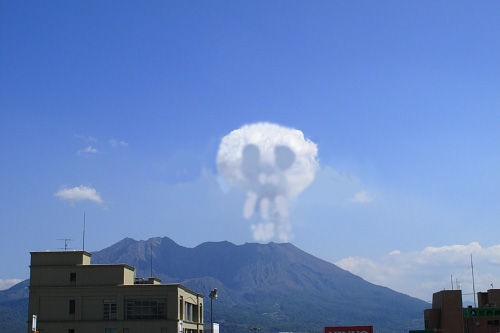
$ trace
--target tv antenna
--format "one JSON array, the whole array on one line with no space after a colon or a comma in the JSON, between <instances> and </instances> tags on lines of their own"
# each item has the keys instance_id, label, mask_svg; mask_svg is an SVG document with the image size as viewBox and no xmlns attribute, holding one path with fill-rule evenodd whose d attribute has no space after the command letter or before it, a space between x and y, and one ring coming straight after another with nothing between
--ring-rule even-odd
<instances>
[{"instance_id":1,"label":"tv antenna","mask_svg":"<svg viewBox=\"0 0 500 333\"><path fill-rule=\"evenodd\" d=\"M56 240L64 241L64 248L60 248L60 249L64 249L64 251L67 251L69 249L68 244L71 240L72 242L72 239L66 238L61 238Z\"/></svg>"}]
</instances>

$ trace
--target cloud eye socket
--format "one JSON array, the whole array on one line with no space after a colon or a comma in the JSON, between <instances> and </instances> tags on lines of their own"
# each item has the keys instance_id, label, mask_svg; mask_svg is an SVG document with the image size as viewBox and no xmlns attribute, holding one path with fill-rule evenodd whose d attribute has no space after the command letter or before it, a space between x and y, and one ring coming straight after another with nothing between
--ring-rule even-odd
<instances>
[{"instance_id":1,"label":"cloud eye socket","mask_svg":"<svg viewBox=\"0 0 500 333\"><path fill-rule=\"evenodd\" d=\"M295 161L296 157L295 153L287 146L281 145L277 145L274 150L275 156L275 161L276 165L282 170L285 170L291 167Z\"/></svg>"},{"instance_id":2,"label":"cloud eye socket","mask_svg":"<svg viewBox=\"0 0 500 333\"><path fill-rule=\"evenodd\" d=\"M248 175L253 175L259 173L260 163L260 153L259 149L256 145L252 144L248 144L243 148L242 157L242 168L244 173Z\"/></svg>"}]
</instances>

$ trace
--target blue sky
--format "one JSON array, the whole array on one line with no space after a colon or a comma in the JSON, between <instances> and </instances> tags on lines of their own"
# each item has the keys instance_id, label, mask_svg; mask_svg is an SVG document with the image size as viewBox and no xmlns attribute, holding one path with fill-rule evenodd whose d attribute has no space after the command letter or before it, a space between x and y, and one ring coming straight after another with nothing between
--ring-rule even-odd
<instances>
[{"instance_id":1,"label":"blue sky","mask_svg":"<svg viewBox=\"0 0 500 333\"><path fill-rule=\"evenodd\" d=\"M450 274L459 275L465 291L470 285L467 269L470 253L475 253L482 290L499 281L500 243L498 239L500 171L500 83L499 2L433 1L232 1L74 2L0 1L0 148L2 152L0 207L2 265L0 287L29 276L29 251L61 248L60 238L72 238L71 247L80 249L83 212L87 213L87 250L99 250L125 237L140 239L164 235L187 247L206 241L228 240L238 244L253 241L249 223L241 216L246 194L220 187L215 160L221 137L245 124L266 121L298 129L318 146L319 169L314 182L291 203L292 243L321 258L340 264L367 279L428 300L432 291L449 287ZM94 190L99 200L67 201L56 195L57 191L79 187ZM417 276L415 270L428 273L429 277Z\"/></svg>"}]
</instances>

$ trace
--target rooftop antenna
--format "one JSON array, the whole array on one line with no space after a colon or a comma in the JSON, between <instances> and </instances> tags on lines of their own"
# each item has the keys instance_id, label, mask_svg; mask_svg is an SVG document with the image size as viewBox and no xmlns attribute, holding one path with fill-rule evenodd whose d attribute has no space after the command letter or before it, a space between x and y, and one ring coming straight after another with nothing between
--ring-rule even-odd
<instances>
[{"instance_id":1,"label":"rooftop antenna","mask_svg":"<svg viewBox=\"0 0 500 333\"><path fill-rule=\"evenodd\" d=\"M475 288L474 271L472 256L472 252L470 255L471 263L472 280L473 286L473 295L474 303L474 307L476 307L476 295Z\"/></svg>"},{"instance_id":2,"label":"rooftop antenna","mask_svg":"<svg viewBox=\"0 0 500 333\"><path fill-rule=\"evenodd\" d=\"M83 232L82 247L82 251L85 251L85 240L86 224L86 215L84 211L83 218Z\"/></svg>"},{"instance_id":3,"label":"rooftop antenna","mask_svg":"<svg viewBox=\"0 0 500 333\"><path fill-rule=\"evenodd\" d=\"M153 259L152 244L150 244L150 277L153 277Z\"/></svg>"},{"instance_id":4,"label":"rooftop antenna","mask_svg":"<svg viewBox=\"0 0 500 333\"><path fill-rule=\"evenodd\" d=\"M451 290L454 290L453 276L451 273Z\"/></svg>"},{"instance_id":5,"label":"rooftop antenna","mask_svg":"<svg viewBox=\"0 0 500 333\"><path fill-rule=\"evenodd\" d=\"M72 239L66 238L61 238L56 240L64 241L64 248L60 248L60 249L64 249L64 251L67 251L69 249L68 246L68 242L72 241Z\"/></svg>"}]
</instances>

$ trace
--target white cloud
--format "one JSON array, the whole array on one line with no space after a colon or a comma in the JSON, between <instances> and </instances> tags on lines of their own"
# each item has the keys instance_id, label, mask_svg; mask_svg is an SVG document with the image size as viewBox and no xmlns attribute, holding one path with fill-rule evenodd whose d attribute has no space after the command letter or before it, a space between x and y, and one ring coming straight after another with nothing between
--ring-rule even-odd
<instances>
[{"instance_id":1,"label":"white cloud","mask_svg":"<svg viewBox=\"0 0 500 333\"><path fill-rule=\"evenodd\" d=\"M93 137L94 136L79 135L75 135L75 139L76 138L86 143L94 143L98 142L97 138Z\"/></svg>"},{"instance_id":2,"label":"white cloud","mask_svg":"<svg viewBox=\"0 0 500 333\"><path fill-rule=\"evenodd\" d=\"M100 204L103 202L100 196L97 192L95 188L90 187L81 185L82 186L78 186L71 188L63 188L58 191L54 195L62 200L69 201L73 203L75 202L88 200Z\"/></svg>"},{"instance_id":3,"label":"white cloud","mask_svg":"<svg viewBox=\"0 0 500 333\"><path fill-rule=\"evenodd\" d=\"M495 287L500 287L500 244L488 247L483 247L477 242L472 242L464 245L429 246L419 251L405 252L398 250L392 251L386 255L377 258L355 257L348 257L338 261L337 265L367 280L428 301L432 298L432 293L444 289L452 289L452 275L453 277L453 285L455 289L461 288L465 296L464 300L472 301L472 284L472 278L470 262L470 255L473 255L476 291L484 291L490 288L492 283Z\"/></svg>"},{"instance_id":4,"label":"white cloud","mask_svg":"<svg viewBox=\"0 0 500 333\"><path fill-rule=\"evenodd\" d=\"M13 278L11 279L0 279L0 290L4 290L9 288L16 284L17 284L24 280Z\"/></svg>"},{"instance_id":5,"label":"white cloud","mask_svg":"<svg viewBox=\"0 0 500 333\"><path fill-rule=\"evenodd\" d=\"M369 195L369 193L365 191L359 191L351 198L351 202L356 203L369 203L373 201L373 197Z\"/></svg>"},{"instance_id":6,"label":"white cloud","mask_svg":"<svg viewBox=\"0 0 500 333\"><path fill-rule=\"evenodd\" d=\"M83 148L78 151L78 154L97 154L99 151L94 147L90 145Z\"/></svg>"},{"instance_id":7,"label":"white cloud","mask_svg":"<svg viewBox=\"0 0 500 333\"><path fill-rule=\"evenodd\" d=\"M128 143L122 140L118 140L118 139L113 138L109 140L109 144L113 147L127 147L128 145Z\"/></svg>"}]
</instances>

